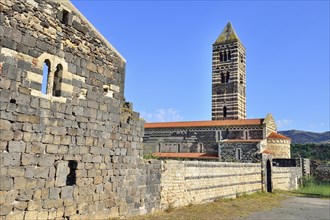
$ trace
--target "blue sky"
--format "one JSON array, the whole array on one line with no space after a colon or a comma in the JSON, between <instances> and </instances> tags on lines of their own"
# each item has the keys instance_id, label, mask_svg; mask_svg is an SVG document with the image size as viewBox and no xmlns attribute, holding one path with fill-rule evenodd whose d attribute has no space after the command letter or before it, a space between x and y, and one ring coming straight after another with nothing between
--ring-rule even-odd
<instances>
[{"instance_id":1,"label":"blue sky","mask_svg":"<svg viewBox=\"0 0 330 220\"><path fill-rule=\"evenodd\" d=\"M149 121L178 121L211 120L211 58L212 45L229 20L246 48L247 76L247 118L263 118L268 113L272 113L280 130L294 129L321 132L329 130L329 1L143 1L73 0L71 1L127 60L126 72L125 96L127 101L133 102L135 111L140 112L142 117Z\"/></svg>"}]
</instances>

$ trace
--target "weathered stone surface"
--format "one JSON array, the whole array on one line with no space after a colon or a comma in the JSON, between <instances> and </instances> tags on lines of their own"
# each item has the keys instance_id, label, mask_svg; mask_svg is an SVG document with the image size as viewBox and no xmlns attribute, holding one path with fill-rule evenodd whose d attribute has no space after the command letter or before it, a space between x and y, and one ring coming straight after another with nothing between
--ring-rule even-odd
<instances>
[{"instance_id":1,"label":"weathered stone surface","mask_svg":"<svg viewBox=\"0 0 330 220\"><path fill-rule=\"evenodd\" d=\"M66 180L68 173L68 162L66 161L62 161L58 163L56 169L56 174L55 187L59 187L67 185L66 184Z\"/></svg>"},{"instance_id":2,"label":"weathered stone surface","mask_svg":"<svg viewBox=\"0 0 330 220\"><path fill-rule=\"evenodd\" d=\"M17 153L21 153L25 151L26 143L22 141L10 141L9 144L9 148L8 146L9 152Z\"/></svg>"}]
</instances>

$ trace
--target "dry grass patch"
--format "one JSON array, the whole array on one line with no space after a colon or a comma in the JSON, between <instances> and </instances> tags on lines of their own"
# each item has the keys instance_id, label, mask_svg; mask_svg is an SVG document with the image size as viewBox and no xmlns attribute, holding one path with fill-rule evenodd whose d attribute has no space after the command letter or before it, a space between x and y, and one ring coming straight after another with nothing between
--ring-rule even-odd
<instances>
[{"instance_id":1,"label":"dry grass patch","mask_svg":"<svg viewBox=\"0 0 330 220\"><path fill-rule=\"evenodd\" d=\"M263 193L255 193L251 195L247 195L241 196L235 199L221 199L217 201L198 205L191 205L183 207L177 208L172 208L169 210L162 212L158 212L142 216L136 216L127 219L141 220L164 219L172 220L173 219L183 220L184 219L194 220L225 219L235 219L241 217L247 216L252 212L269 210L280 205L280 202L286 197L279 194L267 193Z\"/></svg>"}]
</instances>

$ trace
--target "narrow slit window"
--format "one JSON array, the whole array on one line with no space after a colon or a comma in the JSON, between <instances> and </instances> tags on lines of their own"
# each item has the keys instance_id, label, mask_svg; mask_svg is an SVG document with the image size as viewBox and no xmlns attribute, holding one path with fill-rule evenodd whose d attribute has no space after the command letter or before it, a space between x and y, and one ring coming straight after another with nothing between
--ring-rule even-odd
<instances>
[{"instance_id":1,"label":"narrow slit window","mask_svg":"<svg viewBox=\"0 0 330 220\"><path fill-rule=\"evenodd\" d=\"M228 51L228 60L231 60L231 53L232 52Z\"/></svg>"},{"instance_id":2,"label":"narrow slit window","mask_svg":"<svg viewBox=\"0 0 330 220\"><path fill-rule=\"evenodd\" d=\"M76 173L77 165L77 161L73 160L69 160L68 164L69 170L69 174L67 175L66 184L67 186L71 186L76 184Z\"/></svg>"},{"instance_id":3,"label":"narrow slit window","mask_svg":"<svg viewBox=\"0 0 330 220\"><path fill-rule=\"evenodd\" d=\"M43 73L42 82L41 91L43 94L47 94L48 84L49 76L51 69L51 65L49 60L48 59L46 60L45 61L43 65Z\"/></svg>"},{"instance_id":4,"label":"narrow slit window","mask_svg":"<svg viewBox=\"0 0 330 220\"><path fill-rule=\"evenodd\" d=\"M225 105L223 108L223 117L227 117L227 107Z\"/></svg>"},{"instance_id":5,"label":"narrow slit window","mask_svg":"<svg viewBox=\"0 0 330 220\"><path fill-rule=\"evenodd\" d=\"M224 55L224 61L227 61L227 52L225 50Z\"/></svg>"},{"instance_id":6,"label":"narrow slit window","mask_svg":"<svg viewBox=\"0 0 330 220\"><path fill-rule=\"evenodd\" d=\"M63 68L61 64L58 64L56 68L56 70L54 74L53 87L53 94L51 95L59 97L61 94L61 85L63 72Z\"/></svg>"},{"instance_id":7,"label":"narrow slit window","mask_svg":"<svg viewBox=\"0 0 330 220\"><path fill-rule=\"evenodd\" d=\"M224 53L220 52L220 60L222 63L223 59L223 54Z\"/></svg>"},{"instance_id":8,"label":"narrow slit window","mask_svg":"<svg viewBox=\"0 0 330 220\"><path fill-rule=\"evenodd\" d=\"M241 155L242 151L241 153L241 148L237 148L236 151L236 158L237 160L241 160L241 156L243 155Z\"/></svg>"}]
</instances>

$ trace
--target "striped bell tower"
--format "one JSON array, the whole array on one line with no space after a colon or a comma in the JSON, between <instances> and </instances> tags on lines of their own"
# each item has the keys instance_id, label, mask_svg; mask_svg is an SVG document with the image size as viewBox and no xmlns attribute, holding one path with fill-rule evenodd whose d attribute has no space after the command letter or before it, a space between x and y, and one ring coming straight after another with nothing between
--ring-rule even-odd
<instances>
[{"instance_id":1,"label":"striped bell tower","mask_svg":"<svg viewBox=\"0 0 330 220\"><path fill-rule=\"evenodd\" d=\"M212 120L245 119L246 117L246 64L245 60L246 56L245 49L243 45L240 41L235 31L230 22L229 22L224 29L213 45L212 64Z\"/></svg>"}]
</instances>

